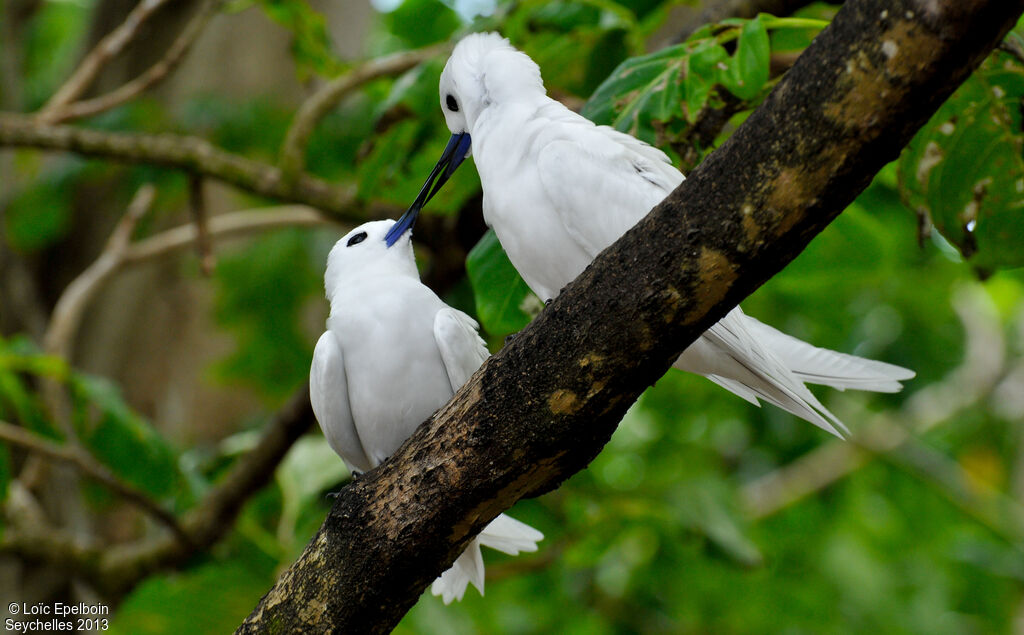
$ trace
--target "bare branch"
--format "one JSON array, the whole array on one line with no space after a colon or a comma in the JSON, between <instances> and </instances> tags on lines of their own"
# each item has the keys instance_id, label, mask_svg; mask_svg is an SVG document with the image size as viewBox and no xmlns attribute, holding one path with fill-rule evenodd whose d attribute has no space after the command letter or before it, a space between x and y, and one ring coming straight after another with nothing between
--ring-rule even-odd
<instances>
[{"instance_id":1,"label":"bare branch","mask_svg":"<svg viewBox=\"0 0 1024 635\"><path fill-rule=\"evenodd\" d=\"M206 25L223 3L224 0L206 0L166 52L163 57L141 75L106 94L87 100L55 105L48 104L37 116L41 122L53 124L95 115L130 101L161 81L173 71L183 59ZM167 0L143 0L142 4L155 1L163 2Z\"/></svg>"},{"instance_id":2,"label":"bare branch","mask_svg":"<svg viewBox=\"0 0 1024 635\"><path fill-rule=\"evenodd\" d=\"M149 209L155 197L155 188L150 184L140 188L129 205L125 214L116 226L99 257L68 285L58 300L51 317L44 339L44 347L46 351L70 360L72 352L71 347L85 308L102 285L121 265L137 222Z\"/></svg>"},{"instance_id":3,"label":"bare branch","mask_svg":"<svg viewBox=\"0 0 1024 635\"><path fill-rule=\"evenodd\" d=\"M142 491L123 481L81 448L75 445L61 445L10 423L0 420L0 439L19 446L45 457L72 465L85 475L101 484L120 497L142 509L170 529L177 539L187 543L189 539L175 516L163 508Z\"/></svg>"},{"instance_id":4,"label":"bare branch","mask_svg":"<svg viewBox=\"0 0 1024 635\"><path fill-rule=\"evenodd\" d=\"M188 546L163 536L152 541L114 547L104 552L100 565L100 574L93 581L113 597L125 593L141 580L159 570L176 566L217 542L232 528L235 519L245 502L269 482L277 466L297 439L309 429L314 420L308 393L308 384L297 391L266 428L256 446L235 462L226 476L204 497L203 501L185 515L182 525L190 540Z\"/></svg>"},{"instance_id":5,"label":"bare branch","mask_svg":"<svg viewBox=\"0 0 1024 635\"><path fill-rule=\"evenodd\" d=\"M83 544L69 534L43 524L34 514L11 510L12 501L8 499L6 512L13 521L0 538L0 552L49 563L77 572L113 601L127 592L143 579L157 571L178 566L220 540L233 527L235 519L245 502L269 482L277 466L297 439L309 429L313 421L307 386L303 386L277 414L263 432L256 446L236 461L219 484L213 487L196 507L186 513L180 524L185 536L185 542L166 535L129 544L104 547ZM13 480L11 498L17 502L20 485ZM63 448L49 448L56 455L64 455ZM31 521L23 527L25 519Z\"/></svg>"},{"instance_id":6,"label":"bare branch","mask_svg":"<svg viewBox=\"0 0 1024 635\"><path fill-rule=\"evenodd\" d=\"M305 170L305 147L317 123L351 92L374 80L403 73L424 61L449 51L451 46L446 43L421 49L399 53L367 62L348 73L330 81L304 101L291 123L281 149L280 165L286 179L291 179Z\"/></svg>"},{"instance_id":7,"label":"bare branch","mask_svg":"<svg viewBox=\"0 0 1024 635\"><path fill-rule=\"evenodd\" d=\"M89 88L99 73L109 60L118 55L135 37L141 25L165 4L168 0L141 0L128 15L120 26L103 38L83 60L71 76L54 94L41 110L39 115L44 118L50 113L61 109L78 98L83 92Z\"/></svg>"},{"instance_id":8,"label":"bare branch","mask_svg":"<svg viewBox=\"0 0 1024 635\"><path fill-rule=\"evenodd\" d=\"M703 10L696 14L684 24L672 40L677 43L685 41L688 37L704 25L716 23L728 18L753 18L760 13L767 13L778 16L786 16L805 6L811 4L813 0L713 0L705 4Z\"/></svg>"},{"instance_id":9,"label":"bare branch","mask_svg":"<svg viewBox=\"0 0 1024 635\"><path fill-rule=\"evenodd\" d=\"M261 196L310 205L354 222L363 222L371 217L372 211L356 199L355 187L338 186L304 173L286 183L279 169L223 150L204 139L192 136L113 133L62 125L41 124L30 116L7 113L0 115L0 146L31 147L46 150L58 150L129 163L147 163L199 174L222 181Z\"/></svg>"},{"instance_id":10,"label":"bare branch","mask_svg":"<svg viewBox=\"0 0 1024 635\"><path fill-rule=\"evenodd\" d=\"M209 222L209 230L211 237L222 238L247 235L255 232L287 227L311 227L335 225L337 221L322 214L313 208L299 205L263 208L225 213L212 217ZM193 244L197 237L197 230L194 223L177 227L134 243L124 253L124 264L144 261L170 255Z\"/></svg>"}]
</instances>

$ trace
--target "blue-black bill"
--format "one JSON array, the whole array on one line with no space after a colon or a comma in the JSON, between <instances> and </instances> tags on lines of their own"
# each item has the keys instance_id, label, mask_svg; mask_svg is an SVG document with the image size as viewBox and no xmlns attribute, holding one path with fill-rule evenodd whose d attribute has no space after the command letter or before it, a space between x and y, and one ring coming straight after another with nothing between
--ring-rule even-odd
<instances>
[{"instance_id":1,"label":"blue-black bill","mask_svg":"<svg viewBox=\"0 0 1024 635\"><path fill-rule=\"evenodd\" d=\"M406 231L412 228L420 211L447 181L463 161L470 150L471 140L469 133L459 133L452 135L439 160L423 185L416 198L408 209L386 234L385 240L388 247L392 246Z\"/></svg>"}]
</instances>

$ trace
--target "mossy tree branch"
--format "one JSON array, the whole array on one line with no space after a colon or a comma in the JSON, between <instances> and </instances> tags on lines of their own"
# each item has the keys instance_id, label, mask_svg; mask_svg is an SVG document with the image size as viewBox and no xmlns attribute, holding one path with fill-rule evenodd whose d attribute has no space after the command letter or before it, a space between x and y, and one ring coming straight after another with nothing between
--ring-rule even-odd
<instances>
[{"instance_id":1,"label":"mossy tree branch","mask_svg":"<svg viewBox=\"0 0 1024 635\"><path fill-rule=\"evenodd\" d=\"M435 576L452 563L471 537L521 497L549 490L588 464L606 443L627 408L697 336L783 267L844 209L1005 35L1024 9L1022 0L849 0L757 111L671 195L606 251L506 348L488 360L452 400L423 425L388 461L343 490L320 531L240 627L239 632L386 632L394 626Z\"/></svg>"}]
</instances>

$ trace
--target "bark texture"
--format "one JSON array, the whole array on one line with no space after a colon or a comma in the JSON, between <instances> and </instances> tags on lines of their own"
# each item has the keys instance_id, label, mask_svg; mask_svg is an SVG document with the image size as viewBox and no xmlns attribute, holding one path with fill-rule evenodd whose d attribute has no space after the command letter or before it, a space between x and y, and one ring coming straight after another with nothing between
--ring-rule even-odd
<instances>
[{"instance_id":1,"label":"bark texture","mask_svg":"<svg viewBox=\"0 0 1024 635\"><path fill-rule=\"evenodd\" d=\"M853 199L996 44L1024 10L1021 0L849 0L760 108L668 198L598 258L532 324L496 355L386 462L343 490L320 531L240 627L239 632L385 632L393 628L430 581L452 562L472 535L521 497L551 489L588 464L606 443L626 409L700 333L794 258Z\"/></svg>"}]
</instances>

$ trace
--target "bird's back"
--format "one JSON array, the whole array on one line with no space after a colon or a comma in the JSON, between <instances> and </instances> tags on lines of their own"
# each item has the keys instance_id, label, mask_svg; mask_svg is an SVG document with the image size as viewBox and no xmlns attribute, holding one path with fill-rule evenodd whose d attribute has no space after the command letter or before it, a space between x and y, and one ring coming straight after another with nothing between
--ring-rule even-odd
<instances>
[{"instance_id":1,"label":"bird's back","mask_svg":"<svg viewBox=\"0 0 1024 635\"><path fill-rule=\"evenodd\" d=\"M556 296L561 288L577 276L596 255L634 225L684 179L669 162L664 152L606 126L598 126L547 97L537 104L501 106L479 120L473 134L474 155L483 186L485 219L495 230L511 261L534 291L545 299Z\"/></svg>"}]
</instances>

